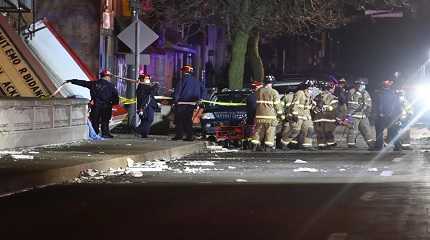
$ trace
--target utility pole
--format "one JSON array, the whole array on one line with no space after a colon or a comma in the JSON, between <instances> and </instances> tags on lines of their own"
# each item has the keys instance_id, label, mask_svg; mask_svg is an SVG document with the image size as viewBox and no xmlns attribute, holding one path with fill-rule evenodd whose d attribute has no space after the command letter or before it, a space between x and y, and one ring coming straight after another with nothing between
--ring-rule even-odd
<instances>
[{"instance_id":1,"label":"utility pole","mask_svg":"<svg viewBox=\"0 0 430 240\"><path fill-rule=\"evenodd\" d=\"M139 42L140 41L139 36L140 36L138 24L139 23L140 1L138 0L129 0L130 5L132 10L133 18L133 24L135 24L135 31L134 35L135 39L134 54L134 67L131 72L129 76L130 76L134 79L138 79L139 75L140 55L139 50L140 49ZM136 112L136 104L130 104L128 110L128 126L132 129L136 127L137 123ZM136 99L136 84L129 82L127 84L127 99Z\"/></svg>"}]
</instances>

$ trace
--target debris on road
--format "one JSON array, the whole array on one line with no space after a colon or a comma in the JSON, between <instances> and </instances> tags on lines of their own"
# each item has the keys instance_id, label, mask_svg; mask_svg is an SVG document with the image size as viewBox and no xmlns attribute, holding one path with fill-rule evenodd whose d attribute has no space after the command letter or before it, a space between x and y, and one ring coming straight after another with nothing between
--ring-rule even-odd
<instances>
[{"instance_id":1,"label":"debris on road","mask_svg":"<svg viewBox=\"0 0 430 240\"><path fill-rule=\"evenodd\" d=\"M143 173L140 171L134 171L129 174L132 176L138 178L143 177Z\"/></svg>"},{"instance_id":2,"label":"debris on road","mask_svg":"<svg viewBox=\"0 0 430 240\"><path fill-rule=\"evenodd\" d=\"M188 173L196 174L197 173L203 173L203 172L211 170L211 169L196 168L192 168L186 167L183 171L183 172Z\"/></svg>"},{"instance_id":3,"label":"debris on road","mask_svg":"<svg viewBox=\"0 0 430 240\"><path fill-rule=\"evenodd\" d=\"M13 154L12 156L11 154L11 157L17 160L30 160L34 159L34 156L30 155L17 155Z\"/></svg>"},{"instance_id":4,"label":"debris on road","mask_svg":"<svg viewBox=\"0 0 430 240\"><path fill-rule=\"evenodd\" d=\"M302 161L304 160L297 159L294 163L301 164L305 164L309 162L306 161Z\"/></svg>"},{"instance_id":5,"label":"debris on road","mask_svg":"<svg viewBox=\"0 0 430 240\"><path fill-rule=\"evenodd\" d=\"M222 146L214 145L210 145L206 146L206 147L208 151L209 149L209 152L214 153L222 153L235 152L239 152L239 149L231 149L223 148Z\"/></svg>"},{"instance_id":6,"label":"debris on road","mask_svg":"<svg viewBox=\"0 0 430 240\"><path fill-rule=\"evenodd\" d=\"M314 168L300 168L292 170L295 172L309 172L314 173L319 172L319 170Z\"/></svg>"},{"instance_id":7,"label":"debris on road","mask_svg":"<svg viewBox=\"0 0 430 240\"><path fill-rule=\"evenodd\" d=\"M99 175L99 171L98 171L94 169L88 169L86 170L81 172L81 176L86 177L95 177L98 173Z\"/></svg>"},{"instance_id":8,"label":"debris on road","mask_svg":"<svg viewBox=\"0 0 430 240\"><path fill-rule=\"evenodd\" d=\"M134 160L130 159L132 158L127 158L126 161L127 161L127 165L128 167L132 167L134 164Z\"/></svg>"},{"instance_id":9,"label":"debris on road","mask_svg":"<svg viewBox=\"0 0 430 240\"><path fill-rule=\"evenodd\" d=\"M382 171L380 175L381 176L386 176L384 177L388 176L392 176L393 175L393 171L387 170L386 171Z\"/></svg>"},{"instance_id":10,"label":"debris on road","mask_svg":"<svg viewBox=\"0 0 430 240\"><path fill-rule=\"evenodd\" d=\"M235 182L249 182L245 179L236 179Z\"/></svg>"},{"instance_id":11,"label":"debris on road","mask_svg":"<svg viewBox=\"0 0 430 240\"><path fill-rule=\"evenodd\" d=\"M215 165L213 161L185 161L187 162L183 165L190 166L213 166Z\"/></svg>"}]
</instances>

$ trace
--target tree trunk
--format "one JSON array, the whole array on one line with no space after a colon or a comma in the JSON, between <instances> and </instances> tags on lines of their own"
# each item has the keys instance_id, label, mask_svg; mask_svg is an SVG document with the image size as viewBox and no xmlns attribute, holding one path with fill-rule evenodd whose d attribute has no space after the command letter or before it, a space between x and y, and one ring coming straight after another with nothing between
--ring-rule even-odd
<instances>
[{"instance_id":1,"label":"tree trunk","mask_svg":"<svg viewBox=\"0 0 430 240\"><path fill-rule=\"evenodd\" d=\"M260 32L258 31L253 31L248 42L248 49L247 56L249 64L251 71L252 80L263 81L264 77L264 69L262 60L259 52Z\"/></svg>"},{"instance_id":2,"label":"tree trunk","mask_svg":"<svg viewBox=\"0 0 430 240\"><path fill-rule=\"evenodd\" d=\"M243 77L244 73L245 59L247 48L249 36L249 32L242 31L238 31L235 35L233 40L232 53L232 57L231 62L229 68L229 89L239 89L243 88Z\"/></svg>"}]
</instances>

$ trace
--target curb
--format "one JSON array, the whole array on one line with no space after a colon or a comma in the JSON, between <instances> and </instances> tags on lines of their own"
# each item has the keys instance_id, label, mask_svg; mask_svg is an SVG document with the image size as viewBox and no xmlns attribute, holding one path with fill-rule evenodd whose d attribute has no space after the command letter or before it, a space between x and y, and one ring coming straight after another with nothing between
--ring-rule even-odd
<instances>
[{"instance_id":1,"label":"curb","mask_svg":"<svg viewBox=\"0 0 430 240\"><path fill-rule=\"evenodd\" d=\"M6 177L1 181L0 188L0 198L18 193L32 190L36 188L41 188L52 185L60 184L78 177L82 171L89 169L106 170L110 168L127 168L127 159L131 159L138 162L150 161L160 159L173 159L196 153L202 152L206 143L202 142L199 142L186 145L160 150L143 153L144 154L126 155L106 160L88 163L79 164L72 166L37 172L33 172L10 177Z\"/></svg>"}]
</instances>

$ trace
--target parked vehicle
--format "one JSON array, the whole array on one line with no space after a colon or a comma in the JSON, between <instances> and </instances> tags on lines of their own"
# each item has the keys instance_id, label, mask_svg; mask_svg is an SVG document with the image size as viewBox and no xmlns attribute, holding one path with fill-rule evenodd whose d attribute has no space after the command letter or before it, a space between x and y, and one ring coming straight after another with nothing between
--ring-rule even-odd
<instances>
[{"instance_id":1,"label":"parked vehicle","mask_svg":"<svg viewBox=\"0 0 430 240\"><path fill-rule=\"evenodd\" d=\"M202 128L202 134L206 139L217 142L224 142L228 145L232 143L236 145L240 145L242 140L243 140L245 123L247 115L246 108L246 98L253 92L249 89L239 90L230 90L226 89L218 93L213 94L209 103L205 104L205 110L202 116L201 124Z\"/></svg>"}]
</instances>

